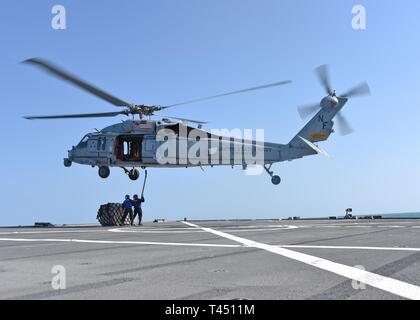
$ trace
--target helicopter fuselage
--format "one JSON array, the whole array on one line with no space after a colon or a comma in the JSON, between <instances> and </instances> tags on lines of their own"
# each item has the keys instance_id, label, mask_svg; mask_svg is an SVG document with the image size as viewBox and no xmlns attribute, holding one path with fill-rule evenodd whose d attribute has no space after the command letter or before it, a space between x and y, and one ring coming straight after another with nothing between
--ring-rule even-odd
<instances>
[{"instance_id":1,"label":"helicopter fuselage","mask_svg":"<svg viewBox=\"0 0 420 320\"><path fill-rule=\"evenodd\" d=\"M141 120L137 121L131 120L109 126L99 131L86 134L81 141L68 152L68 157L64 159L64 165L68 167L73 163L99 167L99 176L106 179L110 173L110 167L121 167L133 181L139 178L139 171L134 168L139 167L143 169L151 167L162 168L182 168L226 165L231 166L240 165L245 169L249 165L261 165L270 176L273 184L278 185L281 180L279 176L274 175L270 169L273 163L292 160L319 153L325 153L314 143L327 140L333 130L333 118L339 110L343 107L347 100L340 98L338 107L324 107L286 144L264 142L216 134L197 128L192 127L182 122Z\"/></svg>"},{"instance_id":2,"label":"helicopter fuselage","mask_svg":"<svg viewBox=\"0 0 420 320\"><path fill-rule=\"evenodd\" d=\"M78 144L68 151L68 157L64 160L66 167L73 163L95 166L124 167L166 167L170 168L179 167L186 167L226 165L241 165L245 167L250 164L269 164L283 160L281 152L284 145L279 144L258 142L254 140L240 139L228 136L216 135L198 128L191 127L182 123L166 123L159 121L140 120L140 121L129 120L107 127L100 131L86 134ZM169 151L172 146L174 152Z\"/></svg>"}]
</instances>

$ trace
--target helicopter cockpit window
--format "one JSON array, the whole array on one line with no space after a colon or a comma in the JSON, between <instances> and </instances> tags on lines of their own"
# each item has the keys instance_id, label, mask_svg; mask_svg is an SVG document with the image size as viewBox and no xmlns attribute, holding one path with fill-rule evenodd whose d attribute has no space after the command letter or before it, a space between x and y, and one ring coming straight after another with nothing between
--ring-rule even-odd
<instances>
[{"instance_id":1,"label":"helicopter cockpit window","mask_svg":"<svg viewBox=\"0 0 420 320\"><path fill-rule=\"evenodd\" d=\"M83 147L87 147L87 142L89 138L89 135L85 135L81 140L77 146L83 148Z\"/></svg>"}]
</instances>

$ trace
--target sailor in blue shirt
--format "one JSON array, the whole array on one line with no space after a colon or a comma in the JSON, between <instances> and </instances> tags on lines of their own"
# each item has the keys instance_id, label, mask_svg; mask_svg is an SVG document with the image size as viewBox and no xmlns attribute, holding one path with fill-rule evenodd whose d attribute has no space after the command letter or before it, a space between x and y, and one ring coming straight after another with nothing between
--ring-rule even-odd
<instances>
[{"instance_id":1,"label":"sailor in blue shirt","mask_svg":"<svg viewBox=\"0 0 420 320\"><path fill-rule=\"evenodd\" d=\"M133 197L132 204L134 208L134 214L132 222L135 220L137 214L139 218L139 222L138 225L142 225L142 214L141 203L145 201L143 196L139 199L138 195L136 193Z\"/></svg>"},{"instance_id":2,"label":"sailor in blue shirt","mask_svg":"<svg viewBox=\"0 0 420 320\"><path fill-rule=\"evenodd\" d=\"M124 212L123 217L121 223L123 226L125 223L125 221L127 217L129 214L131 226L132 224L133 226L133 212L132 207L133 205L129 195L126 195L125 198L124 203L123 201L122 205Z\"/></svg>"}]
</instances>

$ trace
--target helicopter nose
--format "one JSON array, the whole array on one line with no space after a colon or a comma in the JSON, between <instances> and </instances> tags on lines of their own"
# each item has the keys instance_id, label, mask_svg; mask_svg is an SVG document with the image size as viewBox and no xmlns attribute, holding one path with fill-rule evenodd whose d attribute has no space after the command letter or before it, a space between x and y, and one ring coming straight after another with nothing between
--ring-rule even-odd
<instances>
[{"instance_id":1,"label":"helicopter nose","mask_svg":"<svg viewBox=\"0 0 420 320\"><path fill-rule=\"evenodd\" d=\"M68 150L68 159L71 160L73 159L74 153L74 152L76 149L73 145L71 150Z\"/></svg>"}]
</instances>

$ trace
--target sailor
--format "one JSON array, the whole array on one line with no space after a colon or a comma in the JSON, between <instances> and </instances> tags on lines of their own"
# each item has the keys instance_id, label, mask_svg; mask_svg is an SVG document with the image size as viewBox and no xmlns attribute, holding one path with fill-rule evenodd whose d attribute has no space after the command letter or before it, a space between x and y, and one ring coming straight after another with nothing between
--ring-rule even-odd
<instances>
[{"instance_id":1,"label":"sailor","mask_svg":"<svg viewBox=\"0 0 420 320\"><path fill-rule=\"evenodd\" d=\"M133 197L132 204L134 208L134 214L132 222L133 223L136 217L137 214L139 220L138 225L142 225L142 214L141 203L145 201L143 196L139 199L138 195L136 193Z\"/></svg>"},{"instance_id":2,"label":"sailor","mask_svg":"<svg viewBox=\"0 0 420 320\"><path fill-rule=\"evenodd\" d=\"M132 200L131 200L129 195L126 195L125 198L124 203L123 201L122 205L124 212L121 223L121 225L124 225L128 214L129 216L131 225L133 225L133 219Z\"/></svg>"}]
</instances>

